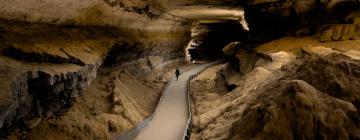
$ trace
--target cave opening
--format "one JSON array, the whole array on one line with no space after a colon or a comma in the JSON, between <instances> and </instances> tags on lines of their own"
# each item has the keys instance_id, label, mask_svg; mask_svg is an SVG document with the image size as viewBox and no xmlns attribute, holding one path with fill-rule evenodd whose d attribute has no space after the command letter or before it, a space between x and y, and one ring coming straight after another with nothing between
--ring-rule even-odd
<instances>
[{"instance_id":1,"label":"cave opening","mask_svg":"<svg viewBox=\"0 0 360 140\"><path fill-rule=\"evenodd\" d=\"M244 29L241 24L237 21L226 21L208 22L200 21L192 25L191 32L191 39L188 45L185 50L187 62L191 62L211 60L215 60L224 59L225 56L222 50L225 46L232 42L246 42L249 38L249 32Z\"/></svg>"},{"instance_id":2,"label":"cave opening","mask_svg":"<svg viewBox=\"0 0 360 140\"><path fill-rule=\"evenodd\" d=\"M76 90L79 90L78 87L72 87L77 78L58 81L51 83L51 76L43 72L38 71L39 77L32 79L27 80L28 86L28 93L31 97L31 101L30 105L32 114L29 116L34 117L48 117L52 115L59 115L64 111L71 106L72 92Z\"/></svg>"},{"instance_id":3,"label":"cave opening","mask_svg":"<svg viewBox=\"0 0 360 140\"><path fill-rule=\"evenodd\" d=\"M32 97L31 108L31 112L35 113L33 114L31 114L35 117L44 117L43 106L49 106L50 101L47 101L47 99L51 93L52 87L49 83L48 78L49 80L49 76L44 73L40 72L39 73L39 77L34 79L29 79L28 82L28 92Z\"/></svg>"}]
</instances>

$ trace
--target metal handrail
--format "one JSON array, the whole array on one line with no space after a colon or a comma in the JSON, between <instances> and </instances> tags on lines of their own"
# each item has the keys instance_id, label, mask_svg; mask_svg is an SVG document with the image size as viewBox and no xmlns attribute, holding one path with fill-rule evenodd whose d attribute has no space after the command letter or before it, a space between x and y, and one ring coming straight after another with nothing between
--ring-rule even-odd
<instances>
[{"instance_id":1,"label":"metal handrail","mask_svg":"<svg viewBox=\"0 0 360 140\"><path fill-rule=\"evenodd\" d=\"M189 118L187 122L186 127L184 131L183 140L190 140L190 138L192 130L192 110L191 103L192 101L190 95L191 94L190 87L190 81L196 77L201 73L207 69L208 68L215 65L224 62L222 61L217 61L212 63L211 63L201 70L196 73L192 75L190 75L189 79L187 81L187 96L188 104L189 114Z\"/></svg>"},{"instance_id":2,"label":"metal handrail","mask_svg":"<svg viewBox=\"0 0 360 140\"><path fill-rule=\"evenodd\" d=\"M113 140L121 140L134 139L139 133L142 129L143 128L150 124L154 118L156 113L159 111L160 105L160 104L166 95L165 96L165 92L169 86L171 82L173 82L175 78L175 76L168 81L167 81L165 86L163 90L157 106L154 112L142 122L136 125L136 126L129 130L125 133L119 136L114 138ZM190 138L191 131L192 125L191 119L192 117L191 106L190 87L190 81L193 79L207 68L222 62L223 61L217 61L212 63L211 63L206 66L201 70L194 74L189 76L189 78L187 81L187 96L189 114L189 118L186 124L186 129L185 127L184 133L183 140L189 140ZM184 73L186 71L184 71L180 73Z\"/></svg>"},{"instance_id":3,"label":"metal handrail","mask_svg":"<svg viewBox=\"0 0 360 140\"><path fill-rule=\"evenodd\" d=\"M162 91L162 93L154 112L149 116L146 118L140 123L135 126L131 129L129 130L125 133L124 134L114 138L113 140L117 140L134 139L136 137L140 130L148 125L149 125L154 118L155 114L158 112L159 108L160 105L159 105L162 101L165 95L165 92L169 86L172 81L173 81L175 77L173 77L168 81L167 81L165 86Z\"/></svg>"}]
</instances>

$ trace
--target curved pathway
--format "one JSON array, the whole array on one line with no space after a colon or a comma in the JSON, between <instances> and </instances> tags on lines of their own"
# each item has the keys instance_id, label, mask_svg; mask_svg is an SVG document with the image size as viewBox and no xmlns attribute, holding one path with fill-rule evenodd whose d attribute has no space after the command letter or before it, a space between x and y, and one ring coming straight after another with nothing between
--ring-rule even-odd
<instances>
[{"instance_id":1,"label":"curved pathway","mask_svg":"<svg viewBox=\"0 0 360 140\"><path fill-rule=\"evenodd\" d=\"M187 82L190 76L204 69L213 63L209 63L207 64L203 64L181 74L178 80L173 80L165 90L161 101L158 105L157 111L155 112L153 120L149 124L149 125L142 129L138 136L134 140L180 140L183 138L184 132L187 126L187 122L189 118L189 112L187 96Z\"/></svg>"}]
</instances>

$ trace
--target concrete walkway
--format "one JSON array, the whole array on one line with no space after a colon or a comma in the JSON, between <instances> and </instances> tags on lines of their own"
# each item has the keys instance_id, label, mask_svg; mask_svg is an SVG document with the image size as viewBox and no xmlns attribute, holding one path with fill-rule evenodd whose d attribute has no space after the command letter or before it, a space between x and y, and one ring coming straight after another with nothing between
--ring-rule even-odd
<instances>
[{"instance_id":1,"label":"concrete walkway","mask_svg":"<svg viewBox=\"0 0 360 140\"><path fill-rule=\"evenodd\" d=\"M187 81L190 76L206 68L209 64L203 64L192 69L181 74L178 80L171 81L170 85L164 92L162 101L158 104L158 110L155 112L154 117L147 127L146 126L134 140L182 140L187 123L189 115L187 96Z\"/></svg>"}]
</instances>

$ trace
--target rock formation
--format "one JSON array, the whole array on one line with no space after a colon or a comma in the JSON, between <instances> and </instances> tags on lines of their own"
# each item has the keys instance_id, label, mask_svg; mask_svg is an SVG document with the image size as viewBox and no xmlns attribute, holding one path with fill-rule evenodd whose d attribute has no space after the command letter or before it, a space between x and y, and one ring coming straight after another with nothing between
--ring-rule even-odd
<instances>
[{"instance_id":1,"label":"rock formation","mask_svg":"<svg viewBox=\"0 0 360 140\"><path fill-rule=\"evenodd\" d=\"M271 53L264 51L263 47L268 47L265 45L258 48L257 53L264 53L268 56L259 55L253 68L247 73L238 73L226 64L220 65L206 71L193 81L192 89L194 121L193 139L359 139L359 119L358 90L354 88L358 86L359 77L355 74L358 68L359 64L358 51L357 47L351 46L351 50L337 51L324 47L307 47L294 49L289 53L285 52ZM284 42L280 45L287 45ZM270 43L273 47L277 46Z\"/></svg>"},{"instance_id":2,"label":"rock formation","mask_svg":"<svg viewBox=\"0 0 360 140\"><path fill-rule=\"evenodd\" d=\"M26 1L18 0L2 2L0 11L1 19L0 27L1 37L0 49L1 53L1 80L0 85L2 89L0 93L1 97L0 124L1 136L5 135L15 127L21 130L32 128L39 124L39 120L45 120L57 116L73 105L76 98L83 93L96 77L98 70L102 64L112 66L118 66L124 63L150 56L145 62L134 66L135 62L128 65L132 75L143 78L153 71L165 68L168 60L174 59L182 56L179 50L188 40L188 27L177 21L175 17L166 21L166 17L160 18L149 13L145 15L141 12L147 4L142 1L135 2L129 1L122 1L125 3L119 3L119 7L111 6L103 1L85 1L81 2L65 1ZM151 113L159 96L159 90L149 90L153 97L148 102L152 105L146 105L144 109L146 113L141 115L136 121L131 121L133 126ZM136 70L149 61L152 66L145 71ZM161 75L149 79L161 78L157 81L164 81ZM114 115L120 112L114 110ZM119 98L113 101L118 102ZM30 125L25 123L29 121Z\"/></svg>"},{"instance_id":3,"label":"rock formation","mask_svg":"<svg viewBox=\"0 0 360 140\"><path fill-rule=\"evenodd\" d=\"M359 1L353 0L181 0L10 0L0 2L0 138L19 139L110 139L127 131L150 115L154 110L166 81L170 79L175 68L187 69L193 66L184 62L186 56L190 60L209 60L224 59L230 62L209 69L193 81L193 139L266 139L270 136L274 139L359 139L359 76L359 47L360 26Z\"/></svg>"}]
</instances>

